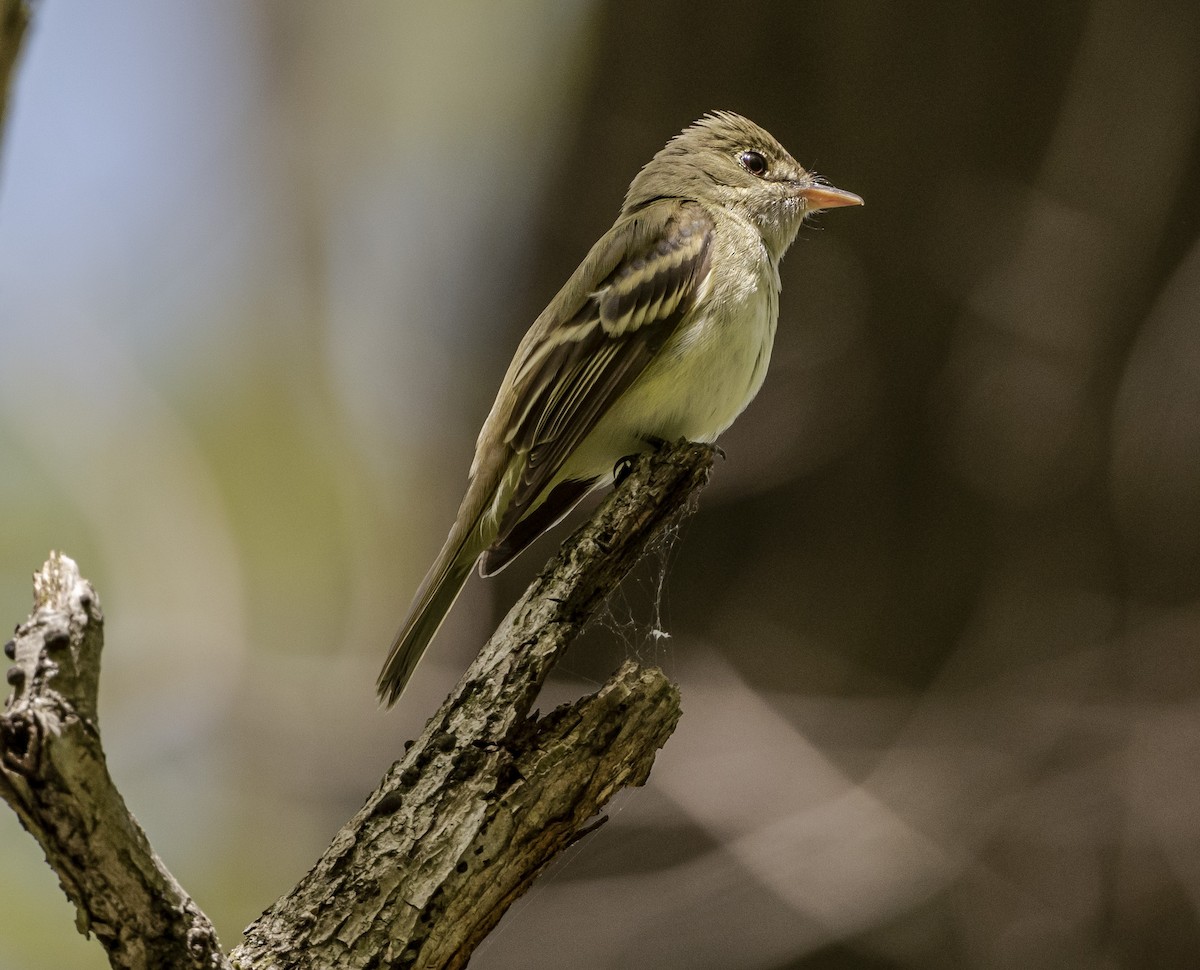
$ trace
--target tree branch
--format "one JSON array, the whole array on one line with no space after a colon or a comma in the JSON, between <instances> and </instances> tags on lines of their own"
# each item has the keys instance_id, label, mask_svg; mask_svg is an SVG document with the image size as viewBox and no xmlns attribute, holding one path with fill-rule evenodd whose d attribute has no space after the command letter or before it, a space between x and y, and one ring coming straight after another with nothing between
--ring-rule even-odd
<instances>
[{"instance_id":1,"label":"tree branch","mask_svg":"<svg viewBox=\"0 0 1200 970\"><path fill-rule=\"evenodd\" d=\"M418 739L304 879L247 930L245 943L233 952L235 965L267 965L284 970L373 967L457 968L550 859L582 834L589 822L620 787L644 783L656 753L679 718L678 693L658 669L643 671L629 662L600 691L539 720L529 718L530 707L552 665L654 539L686 513L692 494L708 480L714 450L685 442L639 460L627 479L571 538L513 608Z\"/></svg>"},{"instance_id":2,"label":"tree branch","mask_svg":"<svg viewBox=\"0 0 1200 970\"><path fill-rule=\"evenodd\" d=\"M38 840L68 897L77 906L77 929L94 934L107 951L111 965L117 968L228 968L212 926L150 848L144 832L127 809L108 772L97 723L96 704L104 621L95 593L69 558L54 553L34 578L34 612L5 646L6 655L15 662L7 674L14 691L0 720L0 795L16 812L23 826Z\"/></svg>"},{"instance_id":3,"label":"tree branch","mask_svg":"<svg viewBox=\"0 0 1200 970\"><path fill-rule=\"evenodd\" d=\"M97 596L70 559L54 554L36 576L34 612L4 649L15 663L7 676L15 691L0 718L0 793L39 842L77 910L80 931L95 933L117 968L272 968L463 967L476 946L557 852L595 828L601 807L622 787L642 784L680 714L678 693L661 672L628 663L597 692L539 719L529 711L552 665L653 540L685 514L711 470L713 448L682 443L638 460L627 479L571 538L511 611L425 729L303 880L248 928L245 942L225 960L211 924L157 858L108 775L95 712L103 625Z\"/></svg>"}]
</instances>

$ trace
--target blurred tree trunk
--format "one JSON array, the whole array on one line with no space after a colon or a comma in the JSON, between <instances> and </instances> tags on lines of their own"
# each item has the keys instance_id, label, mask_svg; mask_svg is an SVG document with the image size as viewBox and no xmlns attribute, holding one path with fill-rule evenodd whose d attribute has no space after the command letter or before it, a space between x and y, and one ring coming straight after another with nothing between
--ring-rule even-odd
<instances>
[{"instance_id":1,"label":"blurred tree trunk","mask_svg":"<svg viewBox=\"0 0 1200 970\"><path fill-rule=\"evenodd\" d=\"M3 137L15 68L22 49L23 43L30 18L29 9L24 0L3 0L3 4L0 8L0 150L3 146Z\"/></svg>"}]
</instances>

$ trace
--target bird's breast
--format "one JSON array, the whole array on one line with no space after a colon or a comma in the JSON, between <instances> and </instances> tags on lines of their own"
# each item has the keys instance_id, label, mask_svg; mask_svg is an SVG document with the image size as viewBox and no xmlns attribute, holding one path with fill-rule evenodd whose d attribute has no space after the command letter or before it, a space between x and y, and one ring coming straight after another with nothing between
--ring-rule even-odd
<instances>
[{"instance_id":1,"label":"bird's breast","mask_svg":"<svg viewBox=\"0 0 1200 970\"><path fill-rule=\"evenodd\" d=\"M597 435L622 455L630 453L630 443L650 436L668 440L714 441L755 397L765 380L776 328L779 292L777 267L761 249L745 257L743 253L717 253L728 258L716 260L692 308L652 363L598 424ZM739 266L729 263L742 256Z\"/></svg>"}]
</instances>

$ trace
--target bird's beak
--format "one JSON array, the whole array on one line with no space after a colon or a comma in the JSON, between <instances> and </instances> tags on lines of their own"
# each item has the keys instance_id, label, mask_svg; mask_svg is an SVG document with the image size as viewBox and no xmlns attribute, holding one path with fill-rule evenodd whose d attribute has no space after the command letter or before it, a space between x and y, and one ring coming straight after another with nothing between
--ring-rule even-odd
<instances>
[{"instance_id":1,"label":"bird's beak","mask_svg":"<svg viewBox=\"0 0 1200 970\"><path fill-rule=\"evenodd\" d=\"M798 195L804 200L808 211L815 211L839 207L858 205L864 205L864 200L856 194L827 185L812 185L799 190Z\"/></svg>"}]
</instances>

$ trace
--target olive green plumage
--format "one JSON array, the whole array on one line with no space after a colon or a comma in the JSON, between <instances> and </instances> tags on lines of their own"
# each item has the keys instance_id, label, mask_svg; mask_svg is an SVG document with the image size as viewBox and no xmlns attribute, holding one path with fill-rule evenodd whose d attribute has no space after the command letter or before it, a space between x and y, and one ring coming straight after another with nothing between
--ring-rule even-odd
<instances>
[{"instance_id":1,"label":"olive green plumage","mask_svg":"<svg viewBox=\"0 0 1200 970\"><path fill-rule=\"evenodd\" d=\"M570 510L589 490L611 483L616 463L660 440L714 441L757 394L766 374L778 316L779 263L808 212L862 202L857 196L827 186L800 167L769 133L739 115L720 111L704 118L672 139L633 180L616 223L599 241L522 339L478 439L467 490L448 538L417 593L378 680L380 697L393 704L477 562L484 576L494 574Z\"/></svg>"}]
</instances>

